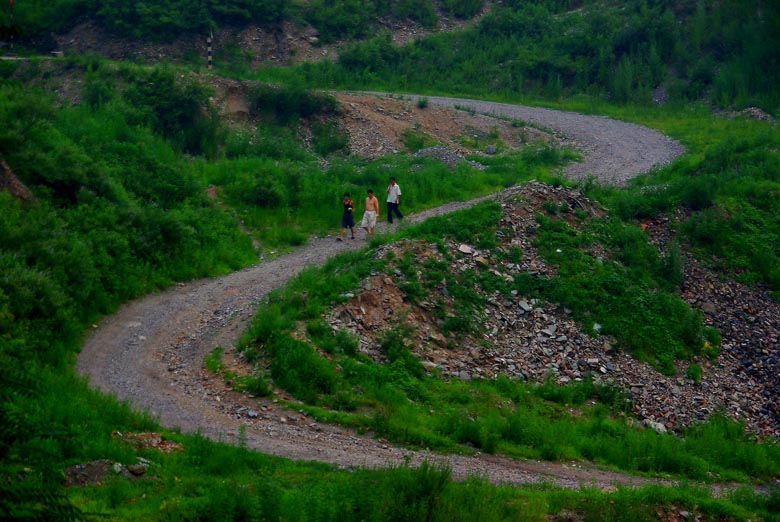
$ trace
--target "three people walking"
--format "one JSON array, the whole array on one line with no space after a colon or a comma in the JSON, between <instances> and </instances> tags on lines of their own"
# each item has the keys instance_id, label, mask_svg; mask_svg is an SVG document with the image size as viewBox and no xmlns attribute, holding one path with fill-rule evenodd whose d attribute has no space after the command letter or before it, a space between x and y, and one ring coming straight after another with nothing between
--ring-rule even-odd
<instances>
[{"instance_id":1,"label":"three people walking","mask_svg":"<svg viewBox=\"0 0 780 522\"><path fill-rule=\"evenodd\" d=\"M380 204L378 199L372 189L368 189L365 204L364 214L360 226L367 231L367 240L374 234L377 222L380 216ZM387 189L387 222L392 225L394 213L399 220L405 218L399 209L401 190L394 177L390 177ZM343 198L343 211L341 221L341 227L338 241L343 241L347 228L351 233L351 239L355 239L354 228L355 224L354 217L354 213L355 203L351 198L349 193L344 193Z\"/></svg>"}]
</instances>

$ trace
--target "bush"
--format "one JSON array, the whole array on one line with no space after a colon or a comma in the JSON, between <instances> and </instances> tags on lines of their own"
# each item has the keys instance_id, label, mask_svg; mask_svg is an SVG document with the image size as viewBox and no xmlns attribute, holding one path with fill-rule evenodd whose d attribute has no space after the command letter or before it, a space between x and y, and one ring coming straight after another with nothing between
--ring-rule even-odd
<instances>
[{"instance_id":1,"label":"bush","mask_svg":"<svg viewBox=\"0 0 780 522\"><path fill-rule=\"evenodd\" d=\"M702 369L700 365L691 363L688 367L686 371L686 376L693 381L697 385L701 383L702 377Z\"/></svg>"},{"instance_id":2,"label":"bush","mask_svg":"<svg viewBox=\"0 0 780 522\"><path fill-rule=\"evenodd\" d=\"M477 15L482 9L484 5L484 0L443 0L441 3L442 8L445 12L449 13L458 18L463 19L468 19Z\"/></svg>"},{"instance_id":3,"label":"bush","mask_svg":"<svg viewBox=\"0 0 780 522\"><path fill-rule=\"evenodd\" d=\"M266 348L271 356L270 370L275 383L305 402L315 404L320 394L329 394L334 392L338 379L335 371L328 362L309 345L288 335L280 335L271 342L267 344Z\"/></svg>"},{"instance_id":4,"label":"bush","mask_svg":"<svg viewBox=\"0 0 780 522\"><path fill-rule=\"evenodd\" d=\"M210 91L192 78L177 79L172 70L162 67L152 69L150 73L141 73L124 92L125 99L133 106L135 118L131 123L142 123L150 126L183 150L195 154L204 154L213 156L216 152L217 136L220 132L217 117L212 113L208 102Z\"/></svg>"},{"instance_id":5,"label":"bush","mask_svg":"<svg viewBox=\"0 0 780 522\"><path fill-rule=\"evenodd\" d=\"M410 375L416 378L422 378L425 374L425 369L422 364L412 353L410 348L406 343L406 338L409 333L407 329L403 327L399 327L387 330L383 333L380 339L380 345L390 364L401 368Z\"/></svg>"},{"instance_id":6,"label":"bush","mask_svg":"<svg viewBox=\"0 0 780 522\"><path fill-rule=\"evenodd\" d=\"M189 32L199 32L203 34L220 23L239 24L255 23L264 24L277 24L285 17L285 3L281 0L179 0L167 1L153 0L140 3L117 0L87 0L91 12L97 13L103 24L111 30L121 35L151 39L155 41L171 41L179 34Z\"/></svg>"},{"instance_id":7,"label":"bush","mask_svg":"<svg viewBox=\"0 0 780 522\"><path fill-rule=\"evenodd\" d=\"M427 148L435 145L436 141L429 135L417 129L407 128L402 132L401 141L408 150L413 153L425 148Z\"/></svg>"},{"instance_id":8,"label":"bush","mask_svg":"<svg viewBox=\"0 0 780 522\"><path fill-rule=\"evenodd\" d=\"M255 113L273 115L281 124L288 124L293 121L301 118L308 119L318 115L328 115L337 112L337 102L333 96L321 94L298 87L259 85L250 90L249 97L251 110Z\"/></svg>"},{"instance_id":9,"label":"bush","mask_svg":"<svg viewBox=\"0 0 780 522\"><path fill-rule=\"evenodd\" d=\"M314 122L312 125L312 132L313 136L312 145L314 152L321 156L327 156L334 153L341 152L348 152L349 139L347 134L343 131L334 123L326 123Z\"/></svg>"}]
</instances>

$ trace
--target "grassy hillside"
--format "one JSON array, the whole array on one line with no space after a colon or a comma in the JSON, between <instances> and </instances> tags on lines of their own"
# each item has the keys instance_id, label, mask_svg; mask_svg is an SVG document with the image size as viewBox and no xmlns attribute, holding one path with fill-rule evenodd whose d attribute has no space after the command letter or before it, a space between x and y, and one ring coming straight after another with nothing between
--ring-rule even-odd
<instances>
[{"instance_id":1,"label":"grassy hillside","mask_svg":"<svg viewBox=\"0 0 780 522\"><path fill-rule=\"evenodd\" d=\"M656 100L679 105L704 99L720 107L755 105L777 115L778 57L771 51L779 46L780 11L776 3L732 1L714 3L634 1L630 2L582 2L581 8L566 12L558 2L505 2L493 5L490 13L469 29L435 35L398 48L383 34L341 50L337 64L324 63L303 66L293 74L315 84L353 88L378 87L401 91L457 93L501 99L540 98L550 102L582 95L622 103L649 104Z\"/></svg>"},{"instance_id":2,"label":"grassy hillside","mask_svg":"<svg viewBox=\"0 0 780 522\"><path fill-rule=\"evenodd\" d=\"M15 4L21 54L48 50L45 35L92 16L116 35L164 40L226 24L276 26L283 21L313 23L325 42L346 37L358 40L336 62L240 73L279 82L277 86L257 85L250 96L258 126L248 131L223 122L210 102L211 88L197 76L175 65L148 67L76 56L60 61L0 62L0 150L4 179L16 178L30 193L0 192L0 519L79 520L99 514L113 520L471 520L566 519L656 520L683 510L714 519L779 519L778 490L757 496L748 485L757 480L770 483L780 470L776 442L757 442L738 424L718 416L678 437L633 429L609 388L530 386L505 379L493 383L449 384L421 373L401 330L387 333L388 365L371 365L353 357L351 338L329 339L315 319L366 273L380 268L359 258L345 258L341 279L331 280L314 270L278 294L248 337L267 342L246 347L248 352L268 350L271 374L256 376L259 392L269 380L305 400L317 415L388 436L399 442L452 450L466 444L488 451L552 459L586 458L632 472L658 472L684 479L733 478L746 486L718 499L695 487L570 492L546 487L494 487L481 478L455 483L446 467L344 472L325 465L295 463L173 432L163 435L185 449L168 453L130 443L113 433L164 431L151 419L90 389L71 367L85 330L124 301L183 280L223 274L255 262L260 255L302 244L310 234L333 230L340 210L318 208L325 185L330 199L384 182L388 172L414 169L431 184L419 186L408 201L412 210L490 192L530 178L545 179L569 154L547 146L485 160L485 170L393 155L372 162L349 156L334 122L336 101L305 87L340 87L448 93L542 103L607 113L656 127L685 142L687 156L618 190L589 183L582 188L608 208L615 222L593 230L620 257L619 267L594 279L575 252L589 240L549 220L541 222L542 246L565 244L572 257L556 258L568 276L544 284L522 278L522 290L570 307L585 325L596 315L613 334L630 331L641 322L660 326L621 340L622 347L670 372L674 363L717 345L718 334L705 328L697 311L678 304L679 258L659 256L636 224L648 217L684 210L680 237L716 270L779 295L780 289L780 133L772 122L712 115L711 104L729 112L752 104L775 116L780 112L779 15L775 2L502 2L470 29L432 36L397 49L386 36L375 37L380 19L406 20L434 28L440 15L469 20L483 8L482 2L193 2L19 1ZM496 209L488 205L448 220L438 220L408 234L418 238L470 237L490 244ZM129 465L149 460L152 477L131 482L112 475L99 484L64 488L64 467L102 459ZM645 309L607 292L639 281ZM288 346L297 321L304 321L313 342ZM498 400L519 404L517 417L505 417L486 406ZM76 105L51 94L66 85L74 86ZM302 361L315 373L298 377L288 366ZM308 308L299 310L301 286L310 290ZM301 139L301 127L316 129L312 144ZM463 317L480 304L464 295ZM347 381L334 364L355 370ZM11 22L4 3L0 23ZM569 416L586 401L593 406ZM467 410L474 422L461 422Z\"/></svg>"}]
</instances>

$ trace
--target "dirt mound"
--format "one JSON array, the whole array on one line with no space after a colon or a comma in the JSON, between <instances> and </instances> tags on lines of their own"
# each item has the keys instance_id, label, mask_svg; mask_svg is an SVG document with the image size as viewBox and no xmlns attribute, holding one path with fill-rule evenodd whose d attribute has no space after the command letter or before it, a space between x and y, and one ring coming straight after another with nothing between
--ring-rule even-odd
<instances>
[{"instance_id":1,"label":"dirt mound","mask_svg":"<svg viewBox=\"0 0 780 522\"><path fill-rule=\"evenodd\" d=\"M533 243L537 216L552 208L571 209L557 216L577 228L574 208L591 216L604 216L604 211L576 190L533 182L504 191L498 198L503 208L499 248L482 251L471 245L446 242L444 251L437 244L421 241L401 241L381 247L375 255L389 260L387 271L364 279L354 297L333 310L327 318L334 329L346 329L359 338L361 351L379 362L385 361L380 339L388 331L403 325L411 329L410 346L426 368L448 379L494 378L501 374L537 383L552 378L559 384L582 380L589 374L596 382L610 383L625 391L639 420L659 431L685 428L719 411L745 423L751 432L761 437L780 438L780 412L774 399L780 389L777 336L780 331L780 307L759 288L751 288L706 270L691 256L686 256L683 298L696 308L701 308L707 323L716 325L723 334L723 351L715 361L699 355L693 359L704 370L700 381L686 376L687 363L678 363L675 375L666 375L618 350L616 341L608 336L586 334L563 307L516 294L509 298L497 292L488 295L475 286L471 288L485 304L474 321L480 325L478 332L454 335L448 325L448 318L464 323L470 319L457 313L445 281L431 286L419 270L414 284L430 289L423 299L411 297L401 289L412 282L398 266L398 261L412 257L418 265L433 260L447 264L449 275L472 271L511 281L514 275L525 273L552 275L555 268L545 264ZM654 220L645 224L661 249L673 238L669 220ZM609 253L602 245L588 246L594 259L609 259ZM497 254L514 248L522 252L522 258L510 261Z\"/></svg>"},{"instance_id":2,"label":"dirt mound","mask_svg":"<svg viewBox=\"0 0 780 522\"><path fill-rule=\"evenodd\" d=\"M485 154L519 149L529 143L550 140L549 134L528 126L518 125L508 120L437 105L429 105L400 97L390 97L366 94L336 93L343 111L339 121L348 134L350 151L360 156L371 158L407 150L404 143L408 133L426 137L461 157L475 153Z\"/></svg>"},{"instance_id":3,"label":"dirt mound","mask_svg":"<svg viewBox=\"0 0 780 522\"><path fill-rule=\"evenodd\" d=\"M415 136L444 151L448 164L464 159L467 154L493 154L518 150L530 144L555 140L550 133L506 119L434 104L429 105L401 96L385 96L376 94L333 92L339 104L338 125L348 136L348 149L351 154L367 158L375 158L388 154L407 152L406 142L409 136ZM216 105L227 120L255 129L260 122L256 115L251 114L249 98L252 83L213 75L202 75L201 80L212 86L216 92L210 101Z\"/></svg>"}]
</instances>

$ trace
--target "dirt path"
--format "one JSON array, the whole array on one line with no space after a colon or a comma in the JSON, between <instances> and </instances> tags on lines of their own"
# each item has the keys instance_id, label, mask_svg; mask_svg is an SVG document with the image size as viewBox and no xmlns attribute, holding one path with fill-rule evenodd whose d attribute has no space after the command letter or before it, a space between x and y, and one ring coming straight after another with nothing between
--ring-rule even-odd
<instances>
[{"instance_id":1,"label":"dirt path","mask_svg":"<svg viewBox=\"0 0 780 522\"><path fill-rule=\"evenodd\" d=\"M475 100L439 97L425 97L430 104L470 110L480 113L529 123L553 130L562 141L580 150L584 157L582 162L569 165L565 171L567 178L583 179L591 175L606 184L620 184L635 176L649 171L658 165L668 163L684 151L683 146L676 141L654 130L638 125L601 116L584 115L572 112Z\"/></svg>"},{"instance_id":2,"label":"dirt path","mask_svg":"<svg viewBox=\"0 0 780 522\"><path fill-rule=\"evenodd\" d=\"M196 281L130 302L104 320L87 340L77 360L77 370L96 387L153 414L162 425L228 442L237 442L241 432L247 446L263 452L295 459L324 461L342 467L379 467L426 460L448 463L456 479L474 475L485 476L498 483L527 483L546 482L576 489L582 485L610 488L617 484L645 484L649 480L597 469L586 465L515 460L480 454L469 456L444 456L425 451L412 451L332 426L319 424L297 412L285 410L270 402L258 403L207 379L202 370L203 357L217 346L232 346L250 319L257 303L307 266L318 264L345 248L360 248L363 241L337 243L333 237L313 238L310 243L294 252L220 278ZM584 151L585 161L568 167L567 174L577 178L591 173L606 182L618 183L676 157L683 149L678 143L643 127L609 119L565 112L476 101L428 97L429 103L462 107L542 125L568 137ZM474 201L450 204L408 218L411 222L472 205Z\"/></svg>"}]
</instances>

